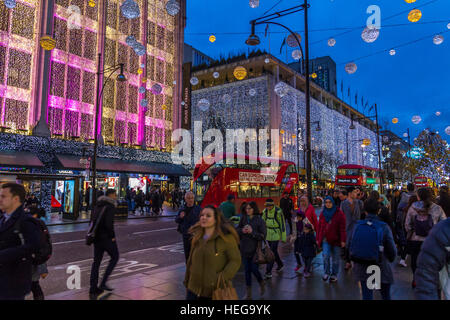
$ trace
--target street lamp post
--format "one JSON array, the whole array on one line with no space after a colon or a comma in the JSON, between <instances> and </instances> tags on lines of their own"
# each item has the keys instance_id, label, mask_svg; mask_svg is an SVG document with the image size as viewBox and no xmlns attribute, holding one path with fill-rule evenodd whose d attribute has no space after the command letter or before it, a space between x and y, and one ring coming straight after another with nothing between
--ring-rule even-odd
<instances>
[{"instance_id":1,"label":"street lamp post","mask_svg":"<svg viewBox=\"0 0 450 320\"><path fill-rule=\"evenodd\" d=\"M290 34L294 36L302 53L302 57L305 80L305 96L306 112L305 116L306 120L306 154L307 158L306 165L307 193L311 202L312 198L312 179L311 172L312 168L311 159L312 155L311 148L310 98L309 60L309 43L308 20L308 9L310 6L308 0L304 0L303 4L294 7L252 20L250 22L252 28L251 33L245 44L253 46L257 45L261 42L255 31L255 26L262 24L272 24L280 26L287 30ZM272 21L272 20L304 10L305 40L305 51L303 51L300 41L295 33L289 28L282 24ZM297 111L297 125L299 122L299 115ZM297 150L297 156L299 162L299 150Z\"/></svg>"},{"instance_id":2,"label":"street lamp post","mask_svg":"<svg viewBox=\"0 0 450 320\"><path fill-rule=\"evenodd\" d=\"M117 81L126 81L125 75L123 74L124 70L124 65L123 63L101 70L101 53L99 53L98 56L97 81L96 101L95 112L95 128L94 145L94 149L92 161L92 187L93 195L92 204L92 208L94 208L96 204L97 196L97 159L99 127L99 114L100 100L102 96L104 88L106 83L115 72L120 69L120 73L117 77ZM104 74L110 71L110 73L100 89L100 75Z\"/></svg>"}]
</instances>

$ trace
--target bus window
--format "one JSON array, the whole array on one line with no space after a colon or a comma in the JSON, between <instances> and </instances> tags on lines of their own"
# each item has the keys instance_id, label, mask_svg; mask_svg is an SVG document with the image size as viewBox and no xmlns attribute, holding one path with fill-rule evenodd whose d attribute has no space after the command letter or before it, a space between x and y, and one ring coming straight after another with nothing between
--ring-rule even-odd
<instances>
[{"instance_id":1,"label":"bus window","mask_svg":"<svg viewBox=\"0 0 450 320\"><path fill-rule=\"evenodd\" d=\"M280 195L280 187L278 186L271 186L269 187L270 189L270 197L279 197Z\"/></svg>"},{"instance_id":2,"label":"bus window","mask_svg":"<svg viewBox=\"0 0 450 320\"><path fill-rule=\"evenodd\" d=\"M261 193L261 197L265 198L269 198L270 196L270 187L268 186L262 186L261 189L262 190Z\"/></svg>"},{"instance_id":3,"label":"bus window","mask_svg":"<svg viewBox=\"0 0 450 320\"><path fill-rule=\"evenodd\" d=\"M261 187L256 185L257 186L252 186L252 197L255 198L261 198Z\"/></svg>"},{"instance_id":4,"label":"bus window","mask_svg":"<svg viewBox=\"0 0 450 320\"><path fill-rule=\"evenodd\" d=\"M346 176L344 175L351 176L360 176L361 174L361 169L338 169L338 175L341 175Z\"/></svg>"},{"instance_id":5,"label":"bus window","mask_svg":"<svg viewBox=\"0 0 450 320\"><path fill-rule=\"evenodd\" d=\"M239 186L238 197L241 198L250 198L251 196L251 186L247 185L241 185Z\"/></svg>"}]
</instances>

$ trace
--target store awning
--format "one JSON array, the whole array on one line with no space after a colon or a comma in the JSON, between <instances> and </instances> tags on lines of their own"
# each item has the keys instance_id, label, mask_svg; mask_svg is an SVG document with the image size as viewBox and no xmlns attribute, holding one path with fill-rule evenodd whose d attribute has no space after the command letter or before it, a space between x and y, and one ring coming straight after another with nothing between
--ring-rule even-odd
<instances>
[{"instance_id":1,"label":"store awning","mask_svg":"<svg viewBox=\"0 0 450 320\"><path fill-rule=\"evenodd\" d=\"M136 173L147 174L155 174L171 176L190 176L191 174L184 168L182 166L169 163L143 162L132 162L115 159L101 158L97 158L97 171L118 172ZM85 170L84 166L80 164L80 157L69 155L57 155L58 159L64 168L69 169L74 169Z\"/></svg>"},{"instance_id":2,"label":"store awning","mask_svg":"<svg viewBox=\"0 0 450 320\"><path fill-rule=\"evenodd\" d=\"M20 152L9 150L7 151L0 151L0 166L17 167L42 167L44 166L37 156L30 152Z\"/></svg>"}]
</instances>

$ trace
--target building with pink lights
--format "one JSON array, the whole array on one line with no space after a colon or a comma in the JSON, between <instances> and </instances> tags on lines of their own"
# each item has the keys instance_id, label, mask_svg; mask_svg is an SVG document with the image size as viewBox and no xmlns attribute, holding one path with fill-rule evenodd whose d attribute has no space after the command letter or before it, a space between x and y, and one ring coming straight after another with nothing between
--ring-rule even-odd
<instances>
[{"instance_id":1,"label":"building with pink lights","mask_svg":"<svg viewBox=\"0 0 450 320\"><path fill-rule=\"evenodd\" d=\"M179 183L178 175L187 175L185 170L172 164L170 157L172 131L180 126L181 80L186 0L179 1L182 10L175 16L169 15L165 9L166 0L135 0L140 10L139 18L126 19L119 8L124 0L17 0L14 8L10 9L0 0L0 143L0 162L0 181L12 179L11 173L21 173L17 180L26 181L31 192L38 181L40 193L51 188L51 194L55 194L55 185L43 181L47 178L36 176L41 173L56 181L54 175L66 173L75 180L75 189L82 193L87 184L83 171L90 171L78 160L91 154L96 124L100 132L99 169L101 183L113 185L123 192L131 178L142 179L152 173L154 182L157 177L166 177L159 185L168 189ZM104 70L122 63L127 82L116 81L115 74L107 80L108 73L99 76L100 88L104 83L103 94L99 106L99 122L95 124L95 110L98 62L99 53L101 57L100 69ZM131 35L146 47L146 53L140 56L126 43L126 38ZM56 44L53 50L44 50L41 38L46 35L54 39ZM152 89L156 84L162 88L162 92L156 95ZM51 203L46 194L44 202ZM34 159L27 163L23 158ZM77 203L79 195L72 201ZM130 162L137 163L133 168Z\"/></svg>"}]
</instances>

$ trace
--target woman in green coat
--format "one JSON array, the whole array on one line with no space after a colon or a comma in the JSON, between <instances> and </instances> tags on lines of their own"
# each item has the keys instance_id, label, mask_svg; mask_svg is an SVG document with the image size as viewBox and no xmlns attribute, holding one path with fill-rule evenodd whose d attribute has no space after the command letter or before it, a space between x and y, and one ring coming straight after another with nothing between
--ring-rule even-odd
<instances>
[{"instance_id":1,"label":"woman in green coat","mask_svg":"<svg viewBox=\"0 0 450 320\"><path fill-rule=\"evenodd\" d=\"M241 258L240 251L238 247L239 237L233 226L226 221L220 210L208 204L200 213L200 219L198 223L191 227L190 232L192 235L191 249L186 268L186 272L184 284L187 289L187 300L193 300L212 299L213 292L216 288L219 275L222 274L225 281L231 281L240 267L241 263Z\"/></svg>"}]
</instances>

